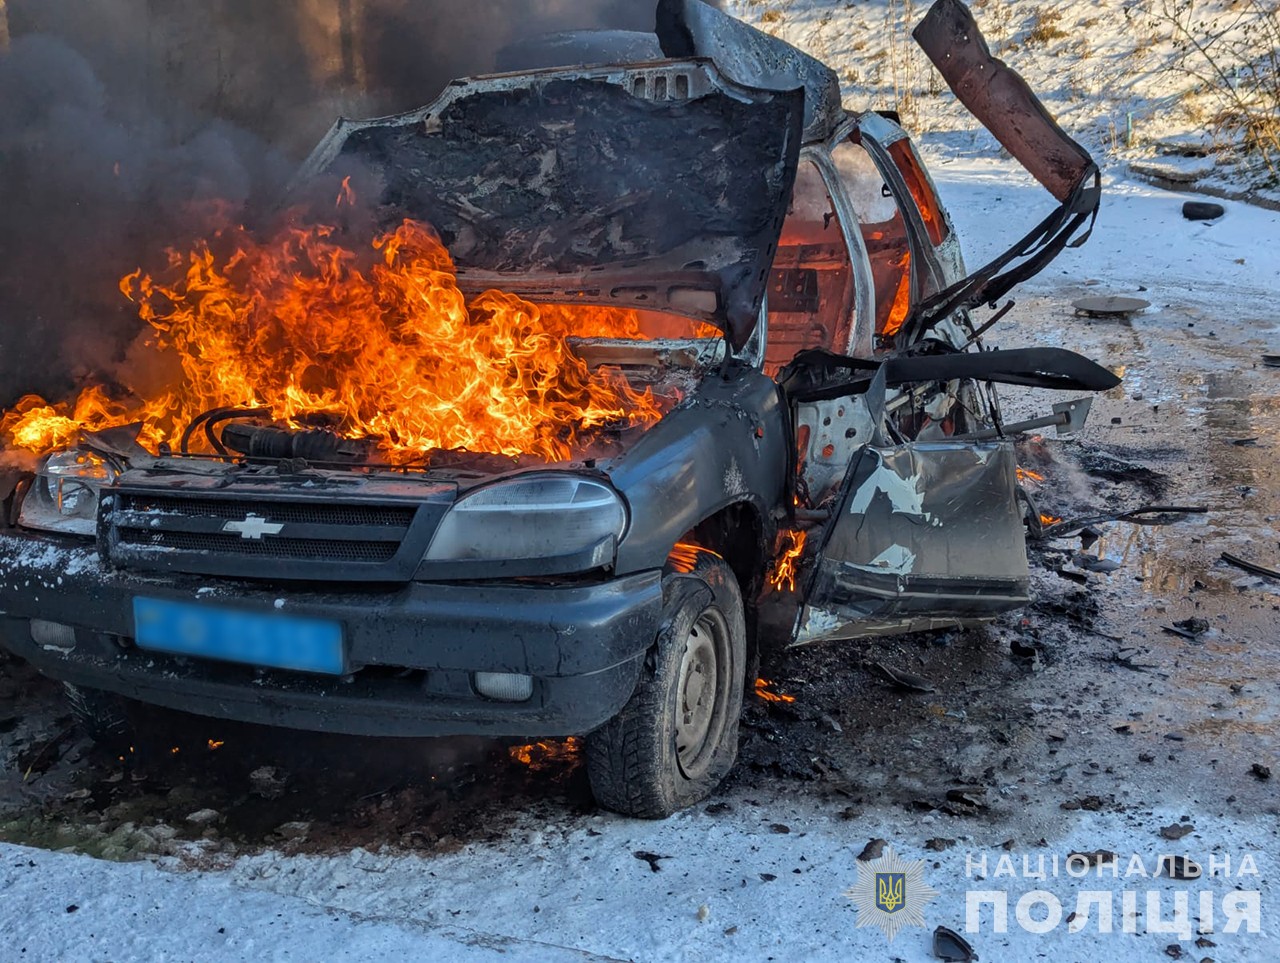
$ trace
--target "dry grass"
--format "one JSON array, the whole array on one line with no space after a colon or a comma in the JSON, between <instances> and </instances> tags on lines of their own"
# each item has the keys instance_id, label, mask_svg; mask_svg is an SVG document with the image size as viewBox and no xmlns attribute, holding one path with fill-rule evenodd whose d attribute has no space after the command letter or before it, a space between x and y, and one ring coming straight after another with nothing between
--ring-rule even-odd
<instances>
[{"instance_id":1,"label":"dry grass","mask_svg":"<svg viewBox=\"0 0 1280 963\"><path fill-rule=\"evenodd\" d=\"M1195 94L1209 105L1209 130L1232 150L1243 149L1246 158L1255 160L1265 172L1259 186L1280 185L1280 4L1272 0L1236 0L1228 17L1207 21L1189 0L1158 0L1153 11L1153 21L1167 31L1175 50L1177 67L1199 84Z\"/></svg>"},{"instance_id":2,"label":"dry grass","mask_svg":"<svg viewBox=\"0 0 1280 963\"><path fill-rule=\"evenodd\" d=\"M1060 12L1051 8L1042 8L1035 13L1031 26L1024 41L1026 46L1047 46L1054 41L1068 38L1070 34L1059 26L1062 16Z\"/></svg>"}]
</instances>

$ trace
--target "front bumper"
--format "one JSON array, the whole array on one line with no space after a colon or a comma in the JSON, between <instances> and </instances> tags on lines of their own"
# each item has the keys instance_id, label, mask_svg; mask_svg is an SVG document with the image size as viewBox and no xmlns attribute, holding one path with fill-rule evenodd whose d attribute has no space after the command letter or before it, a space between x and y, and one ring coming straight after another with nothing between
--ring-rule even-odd
<instances>
[{"instance_id":1,"label":"front bumper","mask_svg":"<svg viewBox=\"0 0 1280 963\"><path fill-rule=\"evenodd\" d=\"M662 607L661 572L651 571L599 581L549 585L514 582L455 584L417 582L391 586L289 586L177 576L155 577L105 569L93 547L74 540L23 534L0 534L0 643L51 677L198 714L303 729L369 735L481 735L527 737L581 735L615 716L634 690L642 660L657 633ZM138 649L133 643L132 601L137 596L338 621L342 625L349 673L339 678L172 656ZM534 677L533 697L518 703L488 700L471 686L474 672L522 673ZM39 645L31 635L31 618L74 626L75 645Z\"/></svg>"}]
</instances>

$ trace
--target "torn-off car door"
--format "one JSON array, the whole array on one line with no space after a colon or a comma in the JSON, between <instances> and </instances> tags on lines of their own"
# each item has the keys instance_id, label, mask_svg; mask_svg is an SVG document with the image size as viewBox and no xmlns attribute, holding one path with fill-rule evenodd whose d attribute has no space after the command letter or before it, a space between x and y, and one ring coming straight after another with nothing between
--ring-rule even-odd
<instances>
[{"instance_id":1,"label":"torn-off car door","mask_svg":"<svg viewBox=\"0 0 1280 963\"><path fill-rule=\"evenodd\" d=\"M858 450L823 537L797 627L795 643L878 634L895 628L908 631L979 620L1025 604L1028 590L1028 569L1022 521L1015 480L1016 465L1011 442L933 441L881 446L867 445Z\"/></svg>"},{"instance_id":2,"label":"torn-off car door","mask_svg":"<svg viewBox=\"0 0 1280 963\"><path fill-rule=\"evenodd\" d=\"M809 535L820 539L806 583L794 638L795 644L927 628L979 620L1025 604L1028 590L1028 569L1012 442L1002 440L979 442L942 437L894 443L885 429L885 385L891 366L865 367L852 359L802 357L782 378L783 389L797 409L820 412L815 425L798 439L802 446L800 476L807 502L825 507L828 520ZM837 446L847 453L852 439L864 439L838 476L822 464L823 456Z\"/></svg>"}]
</instances>

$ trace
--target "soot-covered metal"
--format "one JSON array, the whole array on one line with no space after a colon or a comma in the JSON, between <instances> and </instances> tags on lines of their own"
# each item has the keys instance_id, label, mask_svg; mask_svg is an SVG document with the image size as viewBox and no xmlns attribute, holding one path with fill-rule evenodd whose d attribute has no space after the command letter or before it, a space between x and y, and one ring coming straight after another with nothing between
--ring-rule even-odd
<instances>
[{"instance_id":1,"label":"soot-covered metal","mask_svg":"<svg viewBox=\"0 0 1280 963\"><path fill-rule=\"evenodd\" d=\"M730 90L708 64L689 63L656 71L551 72L522 78L473 81L449 91L438 103L412 114L361 123L340 122L313 155L308 168L370 173L377 183L377 201L395 217L409 216L431 223L451 252L464 287L470 274L502 275L506 289L536 297L522 277L553 281L548 297L593 287L596 300L635 303L636 283L647 300L661 302L670 291L649 292L655 279L668 279L676 289L714 292L718 299L686 302L694 314L719 323L739 347L754 327L794 174L800 142L801 93Z\"/></svg>"}]
</instances>

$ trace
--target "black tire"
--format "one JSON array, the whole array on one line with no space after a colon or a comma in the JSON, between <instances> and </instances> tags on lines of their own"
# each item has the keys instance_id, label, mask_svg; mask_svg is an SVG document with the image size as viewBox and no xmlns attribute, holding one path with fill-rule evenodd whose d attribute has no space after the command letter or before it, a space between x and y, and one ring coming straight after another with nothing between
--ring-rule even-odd
<instances>
[{"instance_id":1,"label":"black tire","mask_svg":"<svg viewBox=\"0 0 1280 963\"><path fill-rule=\"evenodd\" d=\"M115 752L127 752L133 744L134 730L128 711L128 702L123 697L99 690L63 683L64 692L74 717L84 732L98 744Z\"/></svg>"},{"instance_id":2,"label":"black tire","mask_svg":"<svg viewBox=\"0 0 1280 963\"><path fill-rule=\"evenodd\" d=\"M618 715L586 738L587 773L598 804L624 815L645 818L664 818L709 796L729 772L736 760L747 656L745 618L741 592L732 570L719 558L704 551L689 574L668 573L664 581L664 618L634 694Z\"/></svg>"}]
</instances>

